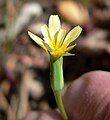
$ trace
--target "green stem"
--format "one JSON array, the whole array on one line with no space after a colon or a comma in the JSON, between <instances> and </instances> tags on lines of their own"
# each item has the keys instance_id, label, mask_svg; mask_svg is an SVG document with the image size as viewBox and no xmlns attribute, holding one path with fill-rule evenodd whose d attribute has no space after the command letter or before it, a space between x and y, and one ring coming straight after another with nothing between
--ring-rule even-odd
<instances>
[{"instance_id":1,"label":"green stem","mask_svg":"<svg viewBox=\"0 0 110 120\"><path fill-rule=\"evenodd\" d=\"M59 90L55 91L53 91L54 93L55 99L60 112L62 117L64 120L68 120L67 114L66 114L62 100L61 91Z\"/></svg>"},{"instance_id":2,"label":"green stem","mask_svg":"<svg viewBox=\"0 0 110 120\"><path fill-rule=\"evenodd\" d=\"M55 98L56 102L62 117L63 117L64 120L65 120L69 119L67 117L67 115L64 108L62 100L61 91L64 86L63 70L63 57L58 58L56 59L51 56L50 59L50 73L51 85Z\"/></svg>"},{"instance_id":3,"label":"green stem","mask_svg":"<svg viewBox=\"0 0 110 120\"><path fill-rule=\"evenodd\" d=\"M61 90L64 86L63 70L63 57L61 57L57 59L56 59L51 56L50 59L50 74L51 86L54 91L57 90Z\"/></svg>"}]
</instances>

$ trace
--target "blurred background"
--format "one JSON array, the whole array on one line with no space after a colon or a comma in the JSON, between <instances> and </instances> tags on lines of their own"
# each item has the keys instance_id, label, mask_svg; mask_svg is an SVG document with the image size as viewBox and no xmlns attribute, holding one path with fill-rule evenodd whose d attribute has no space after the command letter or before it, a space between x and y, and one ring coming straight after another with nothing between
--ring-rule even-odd
<instances>
[{"instance_id":1,"label":"blurred background","mask_svg":"<svg viewBox=\"0 0 110 120\"><path fill-rule=\"evenodd\" d=\"M110 0L48 0L0 0L0 120L35 120L37 110L38 111L52 109L54 109L56 106L53 94L51 90L49 76L49 57L46 52L31 40L27 34L28 30L42 37L41 30L42 25L48 22L49 17L51 14L55 14L59 15L62 23L62 27L68 31L77 25L80 25L83 29L82 33L78 39L74 42L78 45L70 52L76 55L73 57L64 57L64 67L65 87L62 93L64 93L68 85L74 80L83 74L90 71L97 70L101 70L110 71Z\"/></svg>"}]
</instances>

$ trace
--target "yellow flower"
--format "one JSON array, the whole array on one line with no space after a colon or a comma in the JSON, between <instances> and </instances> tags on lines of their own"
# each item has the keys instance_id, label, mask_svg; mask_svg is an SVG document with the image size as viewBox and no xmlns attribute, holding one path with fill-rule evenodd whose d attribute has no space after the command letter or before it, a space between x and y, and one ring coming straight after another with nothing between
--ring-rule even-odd
<instances>
[{"instance_id":1,"label":"yellow flower","mask_svg":"<svg viewBox=\"0 0 110 120\"><path fill-rule=\"evenodd\" d=\"M47 26L48 25L43 25L41 28L42 33L43 35L43 39L40 38L34 34L28 31L29 36L39 45L48 53L55 58L57 58L63 56L68 56L73 54L68 53L68 51L69 51L76 46L76 44L69 46L69 44L77 38L80 34L82 30L83 29L79 26L77 26L71 30L67 35L66 30L62 29L61 27L60 20L58 16L59 15L51 15L49 19L49 25Z\"/></svg>"}]
</instances>

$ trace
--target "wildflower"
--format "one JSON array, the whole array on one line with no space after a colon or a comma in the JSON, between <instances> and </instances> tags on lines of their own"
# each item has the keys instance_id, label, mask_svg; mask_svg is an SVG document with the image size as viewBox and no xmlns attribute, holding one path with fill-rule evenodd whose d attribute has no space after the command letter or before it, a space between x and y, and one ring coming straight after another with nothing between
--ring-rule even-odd
<instances>
[{"instance_id":1,"label":"wildflower","mask_svg":"<svg viewBox=\"0 0 110 120\"><path fill-rule=\"evenodd\" d=\"M67 51L69 51L76 46L76 44L72 45L69 44L76 39L80 34L82 30L83 29L79 26L77 26L74 28L67 34L66 30L62 29L61 26L59 17L56 15L51 15L49 19L49 25L43 25L41 28L42 33L43 35L43 39L40 38L34 34L28 31L29 36L39 45L48 53L50 54L50 75L51 85L56 101L57 104L63 119L66 120L68 119L68 117L64 108L62 100L61 91L64 86L63 68L63 56L66 56L73 55Z\"/></svg>"},{"instance_id":2,"label":"wildflower","mask_svg":"<svg viewBox=\"0 0 110 120\"><path fill-rule=\"evenodd\" d=\"M47 26L46 24L41 27L41 30L43 35L43 39L40 38L34 34L29 31L28 32L29 36L39 45L48 53L52 56L57 59L58 58L62 56L66 56L73 55L67 52L69 51L76 46L76 44L69 46L71 42L75 40L80 34L82 30L83 29L79 26L77 26L74 28L67 34L66 30L61 28L61 25L60 20L58 16L59 15L51 15L49 19L49 25Z\"/></svg>"}]
</instances>

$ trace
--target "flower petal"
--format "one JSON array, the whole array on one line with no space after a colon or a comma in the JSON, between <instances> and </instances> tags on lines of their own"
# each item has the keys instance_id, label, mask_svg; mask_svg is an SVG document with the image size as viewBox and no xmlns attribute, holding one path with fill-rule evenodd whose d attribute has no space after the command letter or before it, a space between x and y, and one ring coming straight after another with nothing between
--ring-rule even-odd
<instances>
[{"instance_id":1,"label":"flower petal","mask_svg":"<svg viewBox=\"0 0 110 120\"><path fill-rule=\"evenodd\" d=\"M28 32L28 33L31 39L32 39L40 46L47 52L47 49L43 43L44 41L40 38L34 34L29 31Z\"/></svg>"},{"instance_id":2,"label":"flower petal","mask_svg":"<svg viewBox=\"0 0 110 120\"><path fill-rule=\"evenodd\" d=\"M60 32L57 31L54 36L53 41L54 39L54 49L57 49L57 45L55 44L57 44L57 40L58 34Z\"/></svg>"},{"instance_id":3,"label":"flower petal","mask_svg":"<svg viewBox=\"0 0 110 120\"><path fill-rule=\"evenodd\" d=\"M67 46L79 36L82 30L83 29L79 26L77 26L71 30L67 35L64 41L63 46L67 47Z\"/></svg>"},{"instance_id":4,"label":"flower petal","mask_svg":"<svg viewBox=\"0 0 110 120\"><path fill-rule=\"evenodd\" d=\"M58 16L59 15L51 15L49 19L49 32L52 39L54 38L55 33L59 31L61 27L60 24L60 20ZM53 40L53 42L54 42L54 41Z\"/></svg>"},{"instance_id":5,"label":"flower petal","mask_svg":"<svg viewBox=\"0 0 110 120\"><path fill-rule=\"evenodd\" d=\"M44 43L44 44L47 49L49 53L53 51L52 50L49 45L45 42Z\"/></svg>"},{"instance_id":6,"label":"flower petal","mask_svg":"<svg viewBox=\"0 0 110 120\"><path fill-rule=\"evenodd\" d=\"M52 42L50 37L48 28L46 24L42 26L41 29L42 33L44 37L45 42L50 46L52 43L50 42Z\"/></svg>"},{"instance_id":7,"label":"flower petal","mask_svg":"<svg viewBox=\"0 0 110 120\"><path fill-rule=\"evenodd\" d=\"M62 55L65 56L74 56L76 54L72 54L67 51L69 51L73 49L76 45L75 43L74 45L67 47L64 54Z\"/></svg>"},{"instance_id":8,"label":"flower petal","mask_svg":"<svg viewBox=\"0 0 110 120\"><path fill-rule=\"evenodd\" d=\"M59 33L58 33L56 46L60 47L61 46L66 34L66 30L62 29L60 29Z\"/></svg>"},{"instance_id":9,"label":"flower petal","mask_svg":"<svg viewBox=\"0 0 110 120\"><path fill-rule=\"evenodd\" d=\"M76 45L76 44L73 45L66 48L66 51L69 51L73 49Z\"/></svg>"},{"instance_id":10,"label":"flower petal","mask_svg":"<svg viewBox=\"0 0 110 120\"><path fill-rule=\"evenodd\" d=\"M76 54L72 54L67 52L64 54L62 55L64 56L74 56Z\"/></svg>"}]
</instances>

